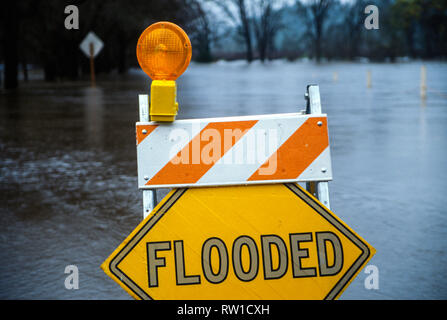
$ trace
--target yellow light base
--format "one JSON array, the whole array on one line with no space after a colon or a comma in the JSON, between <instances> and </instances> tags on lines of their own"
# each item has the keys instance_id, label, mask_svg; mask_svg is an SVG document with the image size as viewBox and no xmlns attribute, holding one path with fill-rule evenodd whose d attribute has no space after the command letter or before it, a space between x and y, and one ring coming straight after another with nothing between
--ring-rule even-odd
<instances>
[{"instance_id":1,"label":"yellow light base","mask_svg":"<svg viewBox=\"0 0 447 320\"><path fill-rule=\"evenodd\" d=\"M151 121L166 122L172 122L174 121L178 111L178 104L176 100L176 82L172 80L153 80L151 85L150 112Z\"/></svg>"}]
</instances>

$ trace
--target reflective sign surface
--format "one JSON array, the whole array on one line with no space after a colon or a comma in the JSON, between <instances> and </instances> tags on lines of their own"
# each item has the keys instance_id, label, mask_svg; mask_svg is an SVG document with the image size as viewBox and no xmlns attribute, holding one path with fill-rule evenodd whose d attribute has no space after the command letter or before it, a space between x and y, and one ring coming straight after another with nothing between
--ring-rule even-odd
<instances>
[{"instance_id":1,"label":"reflective sign surface","mask_svg":"<svg viewBox=\"0 0 447 320\"><path fill-rule=\"evenodd\" d=\"M262 185L208 188L174 189L154 210L124 241L101 266L105 272L122 286L129 294L138 299L336 299L375 253L374 249L352 230L299 186L295 184Z\"/></svg>"}]
</instances>

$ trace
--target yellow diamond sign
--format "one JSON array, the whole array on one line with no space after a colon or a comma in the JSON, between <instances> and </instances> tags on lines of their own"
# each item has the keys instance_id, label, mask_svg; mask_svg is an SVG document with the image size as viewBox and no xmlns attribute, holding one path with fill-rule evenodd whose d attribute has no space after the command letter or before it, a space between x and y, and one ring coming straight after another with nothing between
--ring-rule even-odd
<instances>
[{"instance_id":1,"label":"yellow diamond sign","mask_svg":"<svg viewBox=\"0 0 447 320\"><path fill-rule=\"evenodd\" d=\"M173 189L154 210L124 241L100 267L136 299L170 299L175 300L212 299L337 299L345 289L376 252L373 248L331 212L297 184L273 184L266 185Z\"/></svg>"}]
</instances>

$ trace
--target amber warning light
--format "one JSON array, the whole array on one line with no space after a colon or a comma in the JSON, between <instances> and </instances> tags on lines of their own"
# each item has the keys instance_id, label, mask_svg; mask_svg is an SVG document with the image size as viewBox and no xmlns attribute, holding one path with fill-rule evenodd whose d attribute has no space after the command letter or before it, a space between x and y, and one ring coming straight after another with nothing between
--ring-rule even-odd
<instances>
[{"instance_id":1,"label":"amber warning light","mask_svg":"<svg viewBox=\"0 0 447 320\"><path fill-rule=\"evenodd\" d=\"M154 121L173 122L178 111L178 104L176 100L176 85L175 81L187 68L191 60L192 50L190 41L186 33L178 26L169 22L158 22L153 24L144 30L139 39L137 45L137 59L143 71L153 80L151 85L150 112L151 120Z\"/></svg>"}]
</instances>

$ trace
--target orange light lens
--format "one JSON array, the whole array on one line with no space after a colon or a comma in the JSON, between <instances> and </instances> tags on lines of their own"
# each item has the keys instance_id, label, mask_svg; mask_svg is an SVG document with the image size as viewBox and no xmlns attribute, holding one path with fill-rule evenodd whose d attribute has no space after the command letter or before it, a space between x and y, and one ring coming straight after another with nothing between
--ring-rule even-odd
<instances>
[{"instance_id":1,"label":"orange light lens","mask_svg":"<svg viewBox=\"0 0 447 320\"><path fill-rule=\"evenodd\" d=\"M146 28L141 35L137 44L137 59L143 71L147 73L152 80L175 80L184 72L190 63L192 50L190 41L186 33L178 26L172 23L163 21L155 23Z\"/></svg>"}]
</instances>

